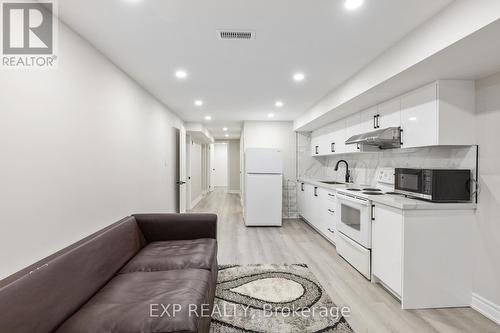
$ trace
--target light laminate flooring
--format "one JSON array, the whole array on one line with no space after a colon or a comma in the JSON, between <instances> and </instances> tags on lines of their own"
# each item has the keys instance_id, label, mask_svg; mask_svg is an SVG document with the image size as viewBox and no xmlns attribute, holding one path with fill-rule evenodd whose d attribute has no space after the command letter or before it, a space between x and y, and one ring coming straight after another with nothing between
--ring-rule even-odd
<instances>
[{"instance_id":1,"label":"light laminate flooring","mask_svg":"<svg viewBox=\"0 0 500 333\"><path fill-rule=\"evenodd\" d=\"M218 214L218 240L219 246L218 259L220 264L306 263L336 304L340 306L349 306L352 314L346 318L356 333L367 332L472 332L476 333L491 332L500 332L500 326L470 308L435 309L425 310L401 310L400 303L381 287L368 281L336 253L336 248L302 220L285 220L282 227L244 227L240 197L236 194L230 194L221 189L217 189L204 197L192 211L197 212L213 212Z\"/></svg>"}]
</instances>

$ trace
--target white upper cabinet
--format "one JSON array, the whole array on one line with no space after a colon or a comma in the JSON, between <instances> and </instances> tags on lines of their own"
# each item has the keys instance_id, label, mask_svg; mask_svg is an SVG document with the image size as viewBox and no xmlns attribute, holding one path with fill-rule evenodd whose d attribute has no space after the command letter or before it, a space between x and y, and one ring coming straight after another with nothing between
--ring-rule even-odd
<instances>
[{"instance_id":1,"label":"white upper cabinet","mask_svg":"<svg viewBox=\"0 0 500 333\"><path fill-rule=\"evenodd\" d=\"M393 99L378 105L378 113L376 117L376 128L378 129L392 127L397 127L401 126L401 98L397 98Z\"/></svg>"},{"instance_id":2,"label":"white upper cabinet","mask_svg":"<svg viewBox=\"0 0 500 333\"><path fill-rule=\"evenodd\" d=\"M442 145L471 145L476 144L475 134L471 125L474 121L475 107L475 90L473 81L453 80L442 80L428 85L401 96L401 108L402 148L420 147Z\"/></svg>"},{"instance_id":3,"label":"white upper cabinet","mask_svg":"<svg viewBox=\"0 0 500 333\"><path fill-rule=\"evenodd\" d=\"M360 128L359 126L360 131L361 132L357 134L365 133L373 131L377 129L377 121L376 123L378 112L378 106L375 106L360 112Z\"/></svg>"},{"instance_id":4,"label":"white upper cabinet","mask_svg":"<svg viewBox=\"0 0 500 333\"><path fill-rule=\"evenodd\" d=\"M402 139L403 147L405 148L434 145L437 141L437 83L432 84L418 89L407 94L402 97L402 110L401 114L402 124Z\"/></svg>"},{"instance_id":5,"label":"white upper cabinet","mask_svg":"<svg viewBox=\"0 0 500 333\"><path fill-rule=\"evenodd\" d=\"M327 147L328 154L343 153L345 152L345 140L344 140L346 133L345 125L345 121L341 120L332 124L332 131L326 138L325 144Z\"/></svg>"},{"instance_id":6,"label":"white upper cabinet","mask_svg":"<svg viewBox=\"0 0 500 333\"><path fill-rule=\"evenodd\" d=\"M362 133L361 126L361 113L357 113L353 115L345 118L345 129L343 133L343 139L341 144L344 152L355 152L359 151L359 145L355 144L345 145L345 141L349 139L351 136Z\"/></svg>"},{"instance_id":7,"label":"white upper cabinet","mask_svg":"<svg viewBox=\"0 0 500 333\"><path fill-rule=\"evenodd\" d=\"M364 149L360 150L357 145L345 145L345 141L353 135L370 132L379 129L391 127L402 127L402 148L408 148L434 146L472 145L476 144L475 134L471 125L474 121L475 107L475 89L473 81L457 80L440 80L343 119L337 121L313 132L312 147L312 155L316 156L363 151L371 151Z\"/></svg>"},{"instance_id":8,"label":"white upper cabinet","mask_svg":"<svg viewBox=\"0 0 500 333\"><path fill-rule=\"evenodd\" d=\"M333 123L317 131L313 132L311 142L312 156L322 156L331 154L344 153L345 151L344 136L345 138L345 121L341 120Z\"/></svg>"},{"instance_id":9,"label":"white upper cabinet","mask_svg":"<svg viewBox=\"0 0 500 333\"><path fill-rule=\"evenodd\" d=\"M365 133L373 131L378 129L390 127L399 127L401 124L401 99L398 97L385 102L378 105L365 110L359 113L360 117L360 125L359 127L360 133Z\"/></svg>"}]
</instances>

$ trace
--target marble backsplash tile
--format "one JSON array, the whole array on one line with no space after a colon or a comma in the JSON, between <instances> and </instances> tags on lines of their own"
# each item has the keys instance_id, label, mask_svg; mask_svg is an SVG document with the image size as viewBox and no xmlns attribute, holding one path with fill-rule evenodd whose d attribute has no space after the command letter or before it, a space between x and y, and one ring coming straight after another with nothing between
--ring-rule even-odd
<instances>
[{"instance_id":1,"label":"marble backsplash tile","mask_svg":"<svg viewBox=\"0 0 500 333\"><path fill-rule=\"evenodd\" d=\"M379 152L361 153L342 154L330 156L311 157L311 149L310 136L303 134L299 135L297 155L298 161L298 175L309 178L333 180L343 182L345 177L345 168L342 164L338 172L334 171L335 164L341 159L348 161L354 183L370 185L376 185L376 174L378 169L383 168L394 168L398 167L419 168L446 168L455 169L460 168L467 169L471 169L474 175L476 170L476 146L456 147L445 146L408 149L402 149L384 150Z\"/></svg>"}]
</instances>

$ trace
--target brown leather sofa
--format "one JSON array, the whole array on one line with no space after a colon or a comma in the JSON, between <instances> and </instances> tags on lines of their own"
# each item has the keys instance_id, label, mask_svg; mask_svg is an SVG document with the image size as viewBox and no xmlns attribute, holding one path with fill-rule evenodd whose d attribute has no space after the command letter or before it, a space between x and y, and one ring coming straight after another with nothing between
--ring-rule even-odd
<instances>
[{"instance_id":1,"label":"brown leather sofa","mask_svg":"<svg viewBox=\"0 0 500 333\"><path fill-rule=\"evenodd\" d=\"M210 313L213 306L217 276L217 250L216 233L217 215L211 214L138 214L126 218L94 234L2 281L0 285L0 332L19 333L91 333L208 332L210 325Z\"/></svg>"}]
</instances>

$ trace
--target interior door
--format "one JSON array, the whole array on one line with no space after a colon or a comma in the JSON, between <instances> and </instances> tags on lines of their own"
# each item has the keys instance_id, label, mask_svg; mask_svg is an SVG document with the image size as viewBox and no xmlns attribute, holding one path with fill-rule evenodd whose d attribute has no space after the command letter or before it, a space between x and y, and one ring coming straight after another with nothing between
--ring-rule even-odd
<instances>
[{"instance_id":1,"label":"interior door","mask_svg":"<svg viewBox=\"0 0 500 333\"><path fill-rule=\"evenodd\" d=\"M176 183L177 189L177 213L186 213L186 132L184 127L179 128L181 129L177 129L177 165L176 169L177 177Z\"/></svg>"},{"instance_id":2,"label":"interior door","mask_svg":"<svg viewBox=\"0 0 500 333\"><path fill-rule=\"evenodd\" d=\"M227 143L216 143L214 149L214 185L218 187L228 187L228 147Z\"/></svg>"},{"instance_id":3,"label":"interior door","mask_svg":"<svg viewBox=\"0 0 500 333\"><path fill-rule=\"evenodd\" d=\"M209 147L209 191L213 191L214 189L214 181L215 161L215 157L214 148L215 150L214 144L210 144Z\"/></svg>"}]
</instances>

